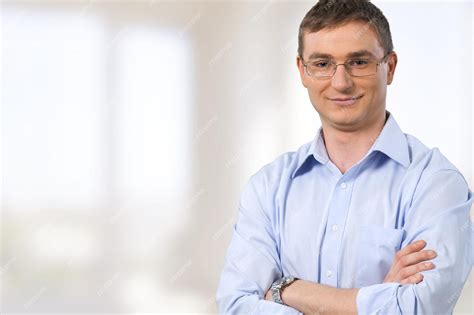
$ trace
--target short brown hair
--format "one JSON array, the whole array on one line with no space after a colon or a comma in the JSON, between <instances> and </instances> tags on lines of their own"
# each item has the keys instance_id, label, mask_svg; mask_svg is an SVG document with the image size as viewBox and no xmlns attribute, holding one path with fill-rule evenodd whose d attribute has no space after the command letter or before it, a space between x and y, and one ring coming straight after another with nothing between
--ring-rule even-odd
<instances>
[{"instance_id":1,"label":"short brown hair","mask_svg":"<svg viewBox=\"0 0 474 315\"><path fill-rule=\"evenodd\" d=\"M382 11L368 0L320 0L317 4L312 7L307 13L300 24L298 38L298 55L303 59L304 37L305 32L316 32L325 28L333 28L355 21L367 22L365 29L372 28L378 36L379 42L384 50L385 54L392 52L393 46L389 24Z\"/></svg>"}]
</instances>

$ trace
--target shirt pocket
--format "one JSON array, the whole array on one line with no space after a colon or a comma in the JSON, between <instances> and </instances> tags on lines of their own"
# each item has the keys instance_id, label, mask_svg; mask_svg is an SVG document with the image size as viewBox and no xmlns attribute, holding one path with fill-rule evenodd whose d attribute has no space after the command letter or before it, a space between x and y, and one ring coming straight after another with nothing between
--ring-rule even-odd
<instances>
[{"instance_id":1,"label":"shirt pocket","mask_svg":"<svg viewBox=\"0 0 474 315\"><path fill-rule=\"evenodd\" d=\"M404 231L400 229L386 228L375 226L362 226L358 228L356 247L357 251L356 260L356 272L359 273L358 279L358 283L361 287L376 284L382 283L390 268L393 262L394 257L396 253L400 248L403 237Z\"/></svg>"}]
</instances>

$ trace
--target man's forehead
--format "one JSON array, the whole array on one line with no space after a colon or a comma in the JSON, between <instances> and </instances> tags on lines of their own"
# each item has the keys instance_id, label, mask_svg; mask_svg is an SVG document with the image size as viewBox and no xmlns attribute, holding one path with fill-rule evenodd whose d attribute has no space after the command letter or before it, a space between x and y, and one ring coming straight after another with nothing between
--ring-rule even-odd
<instances>
[{"instance_id":1,"label":"man's forehead","mask_svg":"<svg viewBox=\"0 0 474 315\"><path fill-rule=\"evenodd\" d=\"M369 24L362 22L353 22L331 28L327 28L314 32L305 32L304 37L304 45L305 55L314 57L314 53L331 55L331 57L339 57L360 56L362 52L370 57L376 57L383 53L383 49L380 44L379 39L376 33Z\"/></svg>"},{"instance_id":2,"label":"man's forehead","mask_svg":"<svg viewBox=\"0 0 474 315\"><path fill-rule=\"evenodd\" d=\"M305 30L304 32L305 38L309 35L318 36L319 40L330 40L334 38L339 38L341 37L354 40L370 38L377 39L377 35L374 26L371 22L357 21L352 21L339 25L327 27L321 29L317 31L313 31Z\"/></svg>"}]
</instances>

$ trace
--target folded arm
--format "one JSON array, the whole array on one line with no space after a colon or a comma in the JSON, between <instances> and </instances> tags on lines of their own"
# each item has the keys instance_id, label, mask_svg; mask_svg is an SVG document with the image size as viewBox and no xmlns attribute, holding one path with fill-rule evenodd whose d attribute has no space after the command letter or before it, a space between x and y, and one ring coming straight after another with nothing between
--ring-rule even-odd
<instances>
[{"instance_id":1,"label":"folded arm","mask_svg":"<svg viewBox=\"0 0 474 315\"><path fill-rule=\"evenodd\" d=\"M306 314L345 314L349 313L372 314L451 314L472 267L472 232L469 211L474 199L463 178L457 171L449 170L435 173L420 183L407 218L405 229L407 233L401 246L406 246L413 242L412 246L416 246L415 239L423 239L432 248L437 250L438 256L428 255L429 251L419 252L419 256L427 259L436 257L434 265L427 268L421 278L413 278L416 284L402 281L383 283L357 289L339 289L303 280L295 282L283 291L282 298L285 303ZM410 253L404 263L413 263L410 276L418 270L414 266L419 266L419 260L413 260L414 255ZM398 278L389 272L386 278ZM400 271L396 263L393 269Z\"/></svg>"},{"instance_id":2,"label":"folded arm","mask_svg":"<svg viewBox=\"0 0 474 315\"><path fill-rule=\"evenodd\" d=\"M423 273L423 281L416 284L393 282L378 284L358 289L340 289L302 280L295 282L283 291L282 299L288 306L265 301L265 294L272 283L282 275L277 244L270 220L262 205L264 201L261 196L266 196L266 192L258 191L251 181L244 191L239 210L239 220L235 226L232 240L227 255L217 294L217 299L220 312L227 314L294 314L318 312L322 314L354 313L367 314L418 314L451 313L472 267L472 232L469 212L473 198L462 175L453 169L437 172L421 179L410 206L406 214L404 229L406 233L402 245L404 247L420 239L425 240L429 248L436 249L438 255L434 261L436 268Z\"/></svg>"},{"instance_id":3,"label":"folded arm","mask_svg":"<svg viewBox=\"0 0 474 315\"><path fill-rule=\"evenodd\" d=\"M432 261L437 268L424 272L423 281L417 284L404 285L397 283L390 283L378 284L362 288L358 291L357 304L359 313L364 314L374 313L387 314L451 314L472 268L472 247L470 211L473 200L473 194L469 190L467 184L461 174L455 170L441 170L421 178L413 198L411 205L406 214L404 229L406 233L402 246L410 243L417 239L424 239L429 247L436 250L438 256Z\"/></svg>"},{"instance_id":4,"label":"folded arm","mask_svg":"<svg viewBox=\"0 0 474 315\"><path fill-rule=\"evenodd\" d=\"M265 197L269 195L261 188L267 186L263 179L257 174L252 178L244 189L241 197L238 220L234 228L232 239L228 249L216 296L218 306L220 314L301 314L296 309L265 300L264 296L268 289L274 281L283 276L275 237L270 220L264 209Z\"/></svg>"}]
</instances>

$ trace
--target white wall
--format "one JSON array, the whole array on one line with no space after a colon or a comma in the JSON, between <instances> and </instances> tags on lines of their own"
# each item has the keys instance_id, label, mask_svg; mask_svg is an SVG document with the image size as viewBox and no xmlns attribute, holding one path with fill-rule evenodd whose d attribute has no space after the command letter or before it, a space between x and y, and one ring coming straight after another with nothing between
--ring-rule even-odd
<instances>
[{"instance_id":1,"label":"white wall","mask_svg":"<svg viewBox=\"0 0 474 315\"><path fill-rule=\"evenodd\" d=\"M312 139L320 123L300 82L295 64L298 24L314 1L216 2L168 2L148 1L30 2L2 2L1 133L1 228L2 312L215 312L214 295L235 218L240 190L251 174L283 152L293 150ZM473 189L472 74L472 4L468 2L373 1L383 10L390 22L399 62L394 83L389 89L387 105L405 132L413 134L430 147L436 146L459 168ZM474 291L471 277L455 310L459 314L472 314Z\"/></svg>"}]
</instances>

